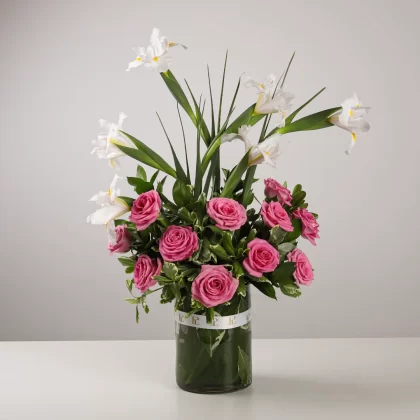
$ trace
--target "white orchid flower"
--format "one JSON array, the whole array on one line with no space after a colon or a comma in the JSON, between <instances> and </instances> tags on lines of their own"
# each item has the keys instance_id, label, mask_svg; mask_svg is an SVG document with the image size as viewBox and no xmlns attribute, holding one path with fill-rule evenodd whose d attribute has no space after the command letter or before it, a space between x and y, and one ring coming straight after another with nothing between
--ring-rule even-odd
<instances>
[{"instance_id":1,"label":"white orchid flower","mask_svg":"<svg viewBox=\"0 0 420 420\"><path fill-rule=\"evenodd\" d=\"M165 72L169 69L169 65L171 61L171 58L168 54L169 49L175 46L181 46L185 49L189 48L186 45L174 42L169 42L166 36L161 36L159 28L154 28L150 40L150 45L146 48L141 47L133 49L136 53L136 58L134 61L130 62L126 71L129 71L133 68L138 67L144 64L145 67L151 70L159 72Z\"/></svg>"},{"instance_id":2,"label":"white orchid flower","mask_svg":"<svg viewBox=\"0 0 420 420\"><path fill-rule=\"evenodd\" d=\"M291 101L295 98L294 94L287 92L282 88L276 90L276 75L271 74L266 77L265 82L260 83L248 76L244 77L243 82L246 87L256 87L258 92L258 97L254 112L258 114L279 114L280 120L277 125L280 126L284 125L284 121L291 111L292 104Z\"/></svg>"},{"instance_id":3,"label":"white orchid flower","mask_svg":"<svg viewBox=\"0 0 420 420\"><path fill-rule=\"evenodd\" d=\"M229 142L238 139L244 142L246 152L251 148L249 155L248 166L258 165L256 164L266 163L275 168L275 161L285 150L289 142L290 141L283 141L284 137L277 133L269 137L262 142L256 145L252 145L248 137L251 126L244 125L239 128L238 133L226 134L222 135L221 139L221 143Z\"/></svg>"},{"instance_id":4,"label":"white orchid flower","mask_svg":"<svg viewBox=\"0 0 420 420\"><path fill-rule=\"evenodd\" d=\"M99 120L99 125L105 131L98 135L98 139L92 142L96 147L91 152L91 154L96 154L98 158L108 160L110 166L117 171L121 168L118 162L118 158L125 155L122 151L115 146L115 144L123 145L131 148L131 143L123 137L121 135L119 131L122 129L123 120L128 117L122 111L119 115L118 123L111 123L102 119Z\"/></svg>"},{"instance_id":5,"label":"white orchid flower","mask_svg":"<svg viewBox=\"0 0 420 420\"><path fill-rule=\"evenodd\" d=\"M116 174L107 192L100 191L92 197L89 201L94 201L100 208L87 217L87 222L92 224L105 225L129 211L130 211L130 207L122 200L117 197L120 195L120 190L115 187L118 180L123 178Z\"/></svg>"},{"instance_id":6,"label":"white orchid flower","mask_svg":"<svg viewBox=\"0 0 420 420\"><path fill-rule=\"evenodd\" d=\"M356 94L353 94L353 97L347 99L341 104L342 110L329 118L329 122L351 133L351 141L349 147L346 151L348 155L356 144L357 136L358 135L369 131L370 127L369 123L364 118L369 110L369 107L363 107Z\"/></svg>"}]
</instances>

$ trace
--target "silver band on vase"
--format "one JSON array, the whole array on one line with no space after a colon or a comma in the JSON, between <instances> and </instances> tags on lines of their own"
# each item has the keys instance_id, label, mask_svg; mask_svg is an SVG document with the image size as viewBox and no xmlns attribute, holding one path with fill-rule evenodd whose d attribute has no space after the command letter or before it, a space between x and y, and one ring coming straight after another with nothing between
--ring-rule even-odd
<instances>
[{"instance_id":1,"label":"silver band on vase","mask_svg":"<svg viewBox=\"0 0 420 420\"><path fill-rule=\"evenodd\" d=\"M223 316L215 315L214 320L212 324L207 324L206 316L193 314L187 318L187 313L180 311L179 310L175 312L175 321L181 324L197 328L208 329L230 329L242 326L248 324L251 320L251 309L247 310L247 311L237 314L227 316Z\"/></svg>"}]
</instances>

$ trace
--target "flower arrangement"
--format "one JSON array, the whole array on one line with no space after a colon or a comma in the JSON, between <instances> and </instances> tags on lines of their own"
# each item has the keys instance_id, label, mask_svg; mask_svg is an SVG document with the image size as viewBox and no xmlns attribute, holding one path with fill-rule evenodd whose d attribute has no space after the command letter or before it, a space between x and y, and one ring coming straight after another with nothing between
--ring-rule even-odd
<instances>
[{"instance_id":1,"label":"flower arrangement","mask_svg":"<svg viewBox=\"0 0 420 420\"><path fill-rule=\"evenodd\" d=\"M89 223L106 225L109 237L108 249L112 253L126 254L118 259L132 277L125 282L131 295L126 301L136 306L136 320L139 321L139 306L148 312L146 296L160 290L162 303L174 302L175 311L185 311L185 318L201 314L211 326L217 316L241 313L251 285L270 298L276 298L276 288L289 297L301 296L302 286L308 286L314 279L312 265L304 252L297 247L300 236L315 246L319 235L318 215L308 209L305 192L300 184L289 190L286 182L282 183L272 178L266 178L263 202L259 202L253 191L257 164L273 165L289 143L289 133L324 129L336 126L352 133L348 154L356 143L356 135L369 131L369 124L364 118L368 110L355 95L340 105L297 119L299 115L325 88L298 107L292 105L295 96L284 88L293 56L280 79L271 74L261 83L248 76L240 77L224 118L222 118L227 53L224 69L219 106L215 106L209 68L208 73L209 100L197 99L187 83L185 90L170 69L172 47L186 45L170 42L154 28L148 48L136 48L136 59L128 64L127 71L142 66L158 73L176 101L180 123L184 134L181 109L196 128L195 144L196 149L194 178L190 170L187 141L184 135L185 167L181 161L161 121L163 131L173 156L173 166L147 145L122 129L125 114L121 113L116 124L100 120L100 125L104 130L94 142L97 158L107 160L116 173L107 192L100 192L91 198L101 207L88 217ZM128 183L133 186L136 197L122 197L115 184L121 179L119 159L128 156L157 171L149 177L142 165L138 165L136 175L127 177ZM243 156L228 169L220 168L221 145L234 140L243 141L245 149ZM256 88L257 100L235 118L235 103L240 86ZM175 179L170 197L164 187L167 176ZM259 122L258 141L254 143L249 139ZM239 362L247 355L240 349ZM211 343L215 345L220 334ZM254 199L259 203L253 208Z\"/></svg>"}]
</instances>

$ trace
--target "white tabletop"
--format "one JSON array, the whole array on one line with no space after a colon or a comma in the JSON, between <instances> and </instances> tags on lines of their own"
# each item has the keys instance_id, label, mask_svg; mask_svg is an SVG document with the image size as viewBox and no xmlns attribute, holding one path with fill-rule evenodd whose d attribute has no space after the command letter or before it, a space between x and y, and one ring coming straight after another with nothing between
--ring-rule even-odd
<instances>
[{"instance_id":1,"label":"white tabletop","mask_svg":"<svg viewBox=\"0 0 420 420\"><path fill-rule=\"evenodd\" d=\"M285 340L253 340L253 386L243 391L222 395L200 395L187 393L177 388L174 375L175 344L171 341L61 342L40 342L0 343L0 420L29 419L119 419L158 420L175 419L185 420L254 419L335 419L377 419L420 420L420 338L400 339L307 339Z\"/></svg>"}]
</instances>

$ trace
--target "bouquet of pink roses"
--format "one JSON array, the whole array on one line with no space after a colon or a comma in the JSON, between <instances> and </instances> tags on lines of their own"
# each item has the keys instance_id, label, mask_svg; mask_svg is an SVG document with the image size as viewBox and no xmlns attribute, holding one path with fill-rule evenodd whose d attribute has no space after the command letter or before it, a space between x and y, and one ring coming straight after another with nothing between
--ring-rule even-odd
<instances>
[{"instance_id":1,"label":"bouquet of pink roses","mask_svg":"<svg viewBox=\"0 0 420 420\"><path fill-rule=\"evenodd\" d=\"M177 103L179 118L183 133L182 109L196 128L195 144L196 148L194 177L191 172L187 152L187 141L184 134L185 167L181 162L163 125L163 130L173 155L173 164L169 163L143 142L121 129L125 114L120 114L118 124L99 121L105 132L99 135L93 151L100 159L106 159L117 172L107 192L100 192L91 199L101 207L87 219L92 223L106 225L109 233L109 252L124 254L119 260L131 278L125 282L131 297L125 300L135 306L137 323L139 319L139 307L149 312L146 300L148 294L161 291L161 303L173 302L177 313L178 348L177 380L184 389L200 391L236 389L250 384L249 295L251 285L270 298L276 298L276 288L289 297L299 297L302 289L313 281L313 271L309 258L297 247L300 236L315 245L318 234L317 214L309 211L305 192L299 184L291 191L283 184L271 178L265 180L265 196L256 209L250 207L254 200L253 187L257 165L266 163L272 166L283 151L290 132L309 131L337 126L351 132L351 144L348 153L355 143L357 134L368 131L369 125L364 118L368 108L362 106L356 95L337 106L297 119L298 114L325 89L322 89L293 111L292 102L294 95L284 89L284 85L293 56L281 78L270 75L261 83L246 76L240 78L224 118L222 113L226 60L218 109L214 104L209 70L209 100L197 100L187 83L190 99L169 68L169 53L177 44L160 35L154 28L149 48L138 48L136 57L127 70L142 66L158 72ZM118 161L124 154L155 170L150 177L140 164L136 174L126 179L137 194L133 197L121 196L115 184L120 178ZM245 148L243 156L231 169L220 168L220 145L234 140L243 141ZM257 89L257 100L235 118L235 101L241 85ZM188 364L204 347L207 358L198 366ZM163 187L168 176L175 179L171 196ZM250 132L259 122L258 141L254 143L250 140ZM190 344L187 350L180 350L186 342ZM216 348L222 356L217 362Z\"/></svg>"}]
</instances>

